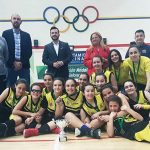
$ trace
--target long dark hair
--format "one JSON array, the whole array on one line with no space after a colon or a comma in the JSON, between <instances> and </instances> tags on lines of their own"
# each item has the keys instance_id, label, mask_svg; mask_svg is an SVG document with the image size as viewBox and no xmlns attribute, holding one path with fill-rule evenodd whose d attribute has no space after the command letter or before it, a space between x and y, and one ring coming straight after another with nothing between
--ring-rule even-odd
<instances>
[{"instance_id":1,"label":"long dark hair","mask_svg":"<svg viewBox=\"0 0 150 150\"><path fill-rule=\"evenodd\" d=\"M17 86L19 84L25 84L25 85L27 89L28 85L27 81L23 78L19 78L16 82L15 85L11 86L11 88L13 91L14 93L16 91L16 87L14 86Z\"/></svg>"},{"instance_id":2,"label":"long dark hair","mask_svg":"<svg viewBox=\"0 0 150 150\"><path fill-rule=\"evenodd\" d=\"M119 57L119 62L123 62L122 57L120 53L117 49L112 49L109 54L108 59L108 64L109 70L112 70L112 66L114 65L114 61L113 63L111 59L111 54L112 52L116 52Z\"/></svg>"}]
</instances>

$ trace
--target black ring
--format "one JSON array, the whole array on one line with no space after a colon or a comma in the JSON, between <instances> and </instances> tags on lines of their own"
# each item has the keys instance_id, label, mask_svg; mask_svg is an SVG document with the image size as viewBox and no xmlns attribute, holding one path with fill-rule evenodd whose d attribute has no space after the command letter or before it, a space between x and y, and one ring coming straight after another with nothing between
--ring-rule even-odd
<instances>
[{"instance_id":1,"label":"black ring","mask_svg":"<svg viewBox=\"0 0 150 150\"><path fill-rule=\"evenodd\" d=\"M63 11L63 16L65 16L65 12L69 9L71 8L72 9L76 10L77 14L78 15L74 18L77 18L72 20L74 21L67 21L66 18L63 17L64 21L67 23L72 24L77 22L79 18L80 14L79 16L79 12L77 8L73 6L70 6L66 7Z\"/></svg>"},{"instance_id":2,"label":"black ring","mask_svg":"<svg viewBox=\"0 0 150 150\"><path fill-rule=\"evenodd\" d=\"M48 23L51 24L53 24L53 20L52 22L48 21L45 15L46 15L46 11L49 9L53 9L57 11L58 15L57 19L56 19L55 23L57 23L60 17L60 15L59 10L55 7L52 6L48 7L44 10L43 15L44 20Z\"/></svg>"},{"instance_id":3,"label":"black ring","mask_svg":"<svg viewBox=\"0 0 150 150\"><path fill-rule=\"evenodd\" d=\"M86 28L82 30L78 30L75 26L75 23L73 23L73 28L78 32L83 32L87 30L89 26L89 21L87 17L83 15L79 15L79 17L82 17L84 21L87 23L87 24ZM77 16L72 20L76 20L76 19L78 16ZM87 21L85 21L85 20L86 20ZM74 22L75 21L73 21L73 22Z\"/></svg>"}]
</instances>

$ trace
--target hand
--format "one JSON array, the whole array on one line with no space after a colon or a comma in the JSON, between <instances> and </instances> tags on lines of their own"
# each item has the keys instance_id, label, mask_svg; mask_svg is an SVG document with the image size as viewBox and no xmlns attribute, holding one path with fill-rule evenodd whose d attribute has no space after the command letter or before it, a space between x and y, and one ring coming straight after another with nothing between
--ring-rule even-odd
<instances>
[{"instance_id":1,"label":"hand","mask_svg":"<svg viewBox=\"0 0 150 150\"><path fill-rule=\"evenodd\" d=\"M144 108L143 107L143 105L141 104L137 104L133 106L135 107L134 108L139 110L140 109Z\"/></svg>"},{"instance_id":2,"label":"hand","mask_svg":"<svg viewBox=\"0 0 150 150\"><path fill-rule=\"evenodd\" d=\"M13 66L14 64L14 70L16 70L17 71L22 69L22 63L18 61L14 61Z\"/></svg>"},{"instance_id":3,"label":"hand","mask_svg":"<svg viewBox=\"0 0 150 150\"><path fill-rule=\"evenodd\" d=\"M30 113L30 116L34 118L36 117L37 113Z\"/></svg>"},{"instance_id":4,"label":"hand","mask_svg":"<svg viewBox=\"0 0 150 150\"><path fill-rule=\"evenodd\" d=\"M124 105L122 107L121 105L121 110L124 111L128 112L128 111L130 108L128 106Z\"/></svg>"},{"instance_id":5,"label":"hand","mask_svg":"<svg viewBox=\"0 0 150 150\"><path fill-rule=\"evenodd\" d=\"M57 62L59 66L60 67L64 65L63 61L57 61Z\"/></svg>"},{"instance_id":6,"label":"hand","mask_svg":"<svg viewBox=\"0 0 150 150\"><path fill-rule=\"evenodd\" d=\"M53 65L54 68L59 68L60 67L58 63L59 62L54 62Z\"/></svg>"},{"instance_id":7,"label":"hand","mask_svg":"<svg viewBox=\"0 0 150 150\"><path fill-rule=\"evenodd\" d=\"M98 112L94 114L91 116L92 121L94 119L96 119L100 116L100 112Z\"/></svg>"},{"instance_id":8,"label":"hand","mask_svg":"<svg viewBox=\"0 0 150 150\"><path fill-rule=\"evenodd\" d=\"M109 117L114 119L117 115L117 112L111 112Z\"/></svg>"},{"instance_id":9,"label":"hand","mask_svg":"<svg viewBox=\"0 0 150 150\"><path fill-rule=\"evenodd\" d=\"M62 99L60 96L56 99L55 103L56 101L56 104L61 105L63 104Z\"/></svg>"},{"instance_id":10,"label":"hand","mask_svg":"<svg viewBox=\"0 0 150 150\"><path fill-rule=\"evenodd\" d=\"M103 116L99 116L99 120L106 122L110 121L109 120L109 115L101 115Z\"/></svg>"},{"instance_id":11,"label":"hand","mask_svg":"<svg viewBox=\"0 0 150 150\"><path fill-rule=\"evenodd\" d=\"M34 119L33 117L29 117L31 118L27 118L25 121L25 124L30 125L31 123Z\"/></svg>"}]
</instances>

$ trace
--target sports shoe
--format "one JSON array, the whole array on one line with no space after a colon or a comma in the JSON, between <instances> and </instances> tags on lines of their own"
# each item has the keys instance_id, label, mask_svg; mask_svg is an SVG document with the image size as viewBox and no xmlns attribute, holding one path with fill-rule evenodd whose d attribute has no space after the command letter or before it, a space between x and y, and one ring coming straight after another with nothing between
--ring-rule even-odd
<instances>
[{"instance_id":1,"label":"sports shoe","mask_svg":"<svg viewBox=\"0 0 150 150\"><path fill-rule=\"evenodd\" d=\"M97 139L100 139L101 135L101 130L99 129L93 129L89 132L89 136Z\"/></svg>"},{"instance_id":2,"label":"sports shoe","mask_svg":"<svg viewBox=\"0 0 150 150\"><path fill-rule=\"evenodd\" d=\"M38 136L39 132L37 128L30 128L28 129L24 129L23 134L24 138L26 138L34 136Z\"/></svg>"},{"instance_id":3,"label":"sports shoe","mask_svg":"<svg viewBox=\"0 0 150 150\"><path fill-rule=\"evenodd\" d=\"M77 137L81 136L81 132L79 128L75 128L75 136Z\"/></svg>"},{"instance_id":4,"label":"sports shoe","mask_svg":"<svg viewBox=\"0 0 150 150\"><path fill-rule=\"evenodd\" d=\"M57 127L51 131L53 132L51 133L58 134L61 132L61 129L58 127Z\"/></svg>"}]
</instances>

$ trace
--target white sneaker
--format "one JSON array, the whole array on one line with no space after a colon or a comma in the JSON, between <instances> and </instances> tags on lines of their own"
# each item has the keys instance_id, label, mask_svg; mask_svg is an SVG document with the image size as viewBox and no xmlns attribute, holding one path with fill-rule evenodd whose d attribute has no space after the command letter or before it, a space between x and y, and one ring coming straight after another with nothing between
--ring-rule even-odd
<instances>
[{"instance_id":1,"label":"white sneaker","mask_svg":"<svg viewBox=\"0 0 150 150\"><path fill-rule=\"evenodd\" d=\"M81 135L81 132L79 128L75 128L75 136L77 137Z\"/></svg>"}]
</instances>

